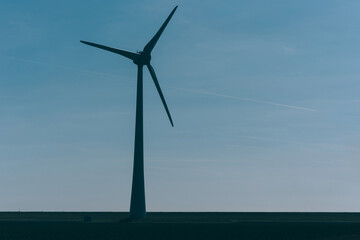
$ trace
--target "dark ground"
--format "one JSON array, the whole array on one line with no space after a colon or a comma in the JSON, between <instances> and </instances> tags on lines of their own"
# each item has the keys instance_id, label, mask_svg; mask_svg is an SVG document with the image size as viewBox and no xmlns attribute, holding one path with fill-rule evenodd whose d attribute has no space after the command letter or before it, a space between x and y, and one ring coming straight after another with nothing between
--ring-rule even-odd
<instances>
[{"instance_id":1,"label":"dark ground","mask_svg":"<svg viewBox=\"0 0 360 240\"><path fill-rule=\"evenodd\" d=\"M99 239L191 239L308 239L327 239L360 240L360 213L148 213L147 219L132 221L127 220L128 213L120 212L0 212L0 240L7 239L15 240L20 239Z\"/></svg>"}]
</instances>

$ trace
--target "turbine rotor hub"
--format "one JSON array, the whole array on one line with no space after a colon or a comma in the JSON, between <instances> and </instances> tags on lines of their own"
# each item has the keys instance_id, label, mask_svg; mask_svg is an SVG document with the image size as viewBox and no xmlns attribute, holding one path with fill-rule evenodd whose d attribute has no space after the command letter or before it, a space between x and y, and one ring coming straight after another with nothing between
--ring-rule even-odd
<instances>
[{"instance_id":1,"label":"turbine rotor hub","mask_svg":"<svg viewBox=\"0 0 360 240\"><path fill-rule=\"evenodd\" d=\"M137 65L146 65L150 63L151 57L150 53L145 51L140 51L138 57L132 61Z\"/></svg>"}]
</instances>

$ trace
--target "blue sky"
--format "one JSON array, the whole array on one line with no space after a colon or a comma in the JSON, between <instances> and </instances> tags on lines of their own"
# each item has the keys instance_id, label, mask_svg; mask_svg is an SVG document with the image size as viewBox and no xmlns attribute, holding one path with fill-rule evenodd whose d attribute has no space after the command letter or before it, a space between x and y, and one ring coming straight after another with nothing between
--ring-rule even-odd
<instances>
[{"instance_id":1,"label":"blue sky","mask_svg":"<svg viewBox=\"0 0 360 240\"><path fill-rule=\"evenodd\" d=\"M166 1L162 0L142 1L33 1L16 0L0 2L0 189L1 193L0 210L105 211L129 211L134 134L136 79L136 66L128 59L81 44L78 40L85 40L132 51L141 50L156 32L174 6L180 5L152 53L152 61L176 127L171 127L149 74L144 74L145 167L147 210L152 211L360 211L360 193L358 189L360 160L360 83L359 52L360 33L358 28L360 3L354 0L256 1Z\"/></svg>"}]
</instances>

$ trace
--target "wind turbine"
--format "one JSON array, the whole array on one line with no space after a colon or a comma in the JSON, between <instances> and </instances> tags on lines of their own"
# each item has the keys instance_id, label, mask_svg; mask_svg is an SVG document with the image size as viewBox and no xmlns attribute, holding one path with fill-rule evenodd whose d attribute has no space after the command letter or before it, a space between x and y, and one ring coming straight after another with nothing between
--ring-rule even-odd
<instances>
[{"instance_id":1,"label":"wind turbine","mask_svg":"<svg viewBox=\"0 0 360 240\"><path fill-rule=\"evenodd\" d=\"M133 171L132 187L130 209L130 218L135 219L143 218L146 216L145 195L144 179L143 146L143 66L146 65L154 82L154 83L162 101L171 124L173 127L173 122L165 100L161 89L154 70L150 63L152 51L157 42L177 8L177 5L167 18L158 31L146 45L142 51L138 52L131 52L85 41L81 41L82 43L108 51L121 55L132 60L134 64L136 64L138 68L137 73L137 86L136 109L135 136L134 158Z\"/></svg>"}]
</instances>

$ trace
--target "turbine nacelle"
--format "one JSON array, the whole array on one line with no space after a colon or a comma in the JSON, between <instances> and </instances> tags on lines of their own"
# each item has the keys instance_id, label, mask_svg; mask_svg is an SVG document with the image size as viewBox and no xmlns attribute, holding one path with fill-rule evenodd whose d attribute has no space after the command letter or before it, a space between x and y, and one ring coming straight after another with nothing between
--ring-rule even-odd
<instances>
[{"instance_id":1,"label":"turbine nacelle","mask_svg":"<svg viewBox=\"0 0 360 240\"><path fill-rule=\"evenodd\" d=\"M144 51L140 51L139 53L138 51L138 56L133 60L134 64L141 66L145 65L149 65L150 64L151 56L149 52Z\"/></svg>"},{"instance_id":2,"label":"turbine nacelle","mask_svg":"<svg viewBox=\"0 0 360 240\"><path fill-rule=\"evenodd\" d=\"M172 11L160 28L150 41L144 47L143 51L130 52L125 50L118 49L95 43L85 41L81 41L82 43L98 48L111 52L118 54L132 60L134 64L135 64L142 68L145 64L146 65L154 82L154 83L159 94L167 114L171 124L173 126L173 122L165 100L163 95L158 81L154 69L150 63L151 57L151 53L156 44L167 25L177 8L177 5Z\"/></svg>"}]
</instances>

